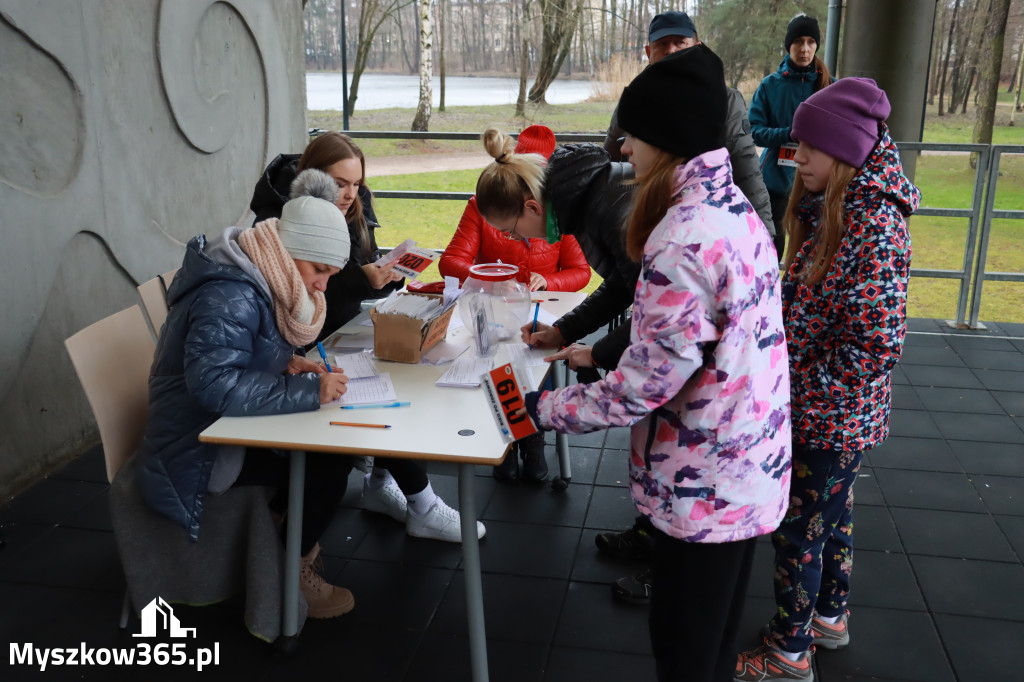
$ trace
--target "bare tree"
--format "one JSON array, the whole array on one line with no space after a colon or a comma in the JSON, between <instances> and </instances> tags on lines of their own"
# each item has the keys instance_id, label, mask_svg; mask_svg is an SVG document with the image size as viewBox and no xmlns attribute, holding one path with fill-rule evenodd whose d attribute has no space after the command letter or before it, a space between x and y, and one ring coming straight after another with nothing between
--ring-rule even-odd
<instances>
[{"instance_id":1,"label":"bare tree","mask_svg":"<svg viewBox=\"0 0 1024 682\"><path fill-rule=\"evenodd\" d=\"M973 138L975 143L991 144L1001 69L1006 27L1010 4L1010 0L992 0L985 20L986 52L983 57L978 85L978 106Z\"/></svg>"},{"instance_id":2,"label":"bare tree","mask_svg":"<svg viewBox=\"0 0 1024 682\"><path fill-rule=\"evenodd\" d=\"M427 131L431 114L432 94L431 80L432 72L433 28L431 14L431 0L419 0L420 46L419 71L420 82L418 107L411 127L411 131Z\"/></svg>"},{"instance_id":3,"label":"bare tree","mask_svg":"<svg viewBox=\"0 0 1024 682\"><path fill-rule=\"evenodd\" d=\"M527 98L533 103L544 103L547 89L558 73L571 46L572 37L579 20L583 0L538 0L542 30L541 50L539 55L536 78Z\"/></svg>"},{"instance_id":4,"label":"bare tree","mask_svg":"<svg viewBox=\"0 0 1024 682\"><path fill-rule=\"evenodd\" d=\"M363 0L359 17L355 59L353 65L352 83L349 92L349 98L348 107L350 112L355 111L355 106L358 96L358 89L360 78L366 67L368 58L371 52L374 38L384 21L391 17L403 7L410 4L415 0Z\"/></svg>"}]
</instances>

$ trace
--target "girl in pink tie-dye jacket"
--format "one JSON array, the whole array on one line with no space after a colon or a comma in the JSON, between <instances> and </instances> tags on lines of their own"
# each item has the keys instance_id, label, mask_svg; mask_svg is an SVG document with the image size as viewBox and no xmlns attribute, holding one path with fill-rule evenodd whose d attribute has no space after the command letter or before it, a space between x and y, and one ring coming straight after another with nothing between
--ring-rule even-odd
<instances>
[{"instance_id":1,"label":"girl in pink tie-dye jacket","mask_svg":"<svg viewBox=\"0 0 1024 682\"><path fill-rule=\"evenodd\" d=\"M675 170L674 202L646 240L633 308L631 342L617 369L598 382L544 392L535 407L540 427L567 433L583 433L611 426L631 425L630 482L635 505L659 530L675 538L697 542L731 542L769 533L776 528L786 510L790 471L789 372L781 312L779 273L771 238L742 193L734 186L726 149L719 149L697 156Z\"/></svg>"},{"instance_id":2,"label":"girl in pink tie-dye jacket","mask_svg":"<svg viewBox=\"0 0 1024 682\"><path fill-rule=\"evenodd\" d=\"M525 396L526 409L539 427L578 434L606 427L632 425L629 476L633 501L654 524L649 624L659 680L730 681L735 665L736 638L757 537L775 530L787 509L791 464L790 387L777 258L770 235L733 179L729 156L721 141L727 107L722 62L707 48L699 44L666 57L647 67L624 91L619 102L619 122L627 134L622 149L636 169L637 181L626 238L627 253L642 266L634 297L630 343L615 369L599 381Z\"/></svg>"}]
</instances>

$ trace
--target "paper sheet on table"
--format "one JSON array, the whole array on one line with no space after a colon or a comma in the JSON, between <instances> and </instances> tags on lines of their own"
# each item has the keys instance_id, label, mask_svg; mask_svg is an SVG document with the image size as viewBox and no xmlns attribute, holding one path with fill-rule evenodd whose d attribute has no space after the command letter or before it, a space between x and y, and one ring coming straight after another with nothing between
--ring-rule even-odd
<instances>
[{"instance_id":1,"label":"paper sheet on table","mask_svg":"<svg viewBox=\"0 0 1024 682\"><path fill-rule=\"evenodd\" d=\"M443 340L437 344L421 357L420 363L434 366L443 364L454 360L465 352L471 345L467 342L454 342Z\"/></svg>"},{"instance_id":2,"label":"paper sheet on table","mask_svg":"<svg viewBox=\"0 0 1024 682\"><path fill-rule=\"evenodd\" d=\"M340 368L350 379L355 379L376 376L378 372L372 358L372 354L364 352L359 352L339 355L335 355L335 368Z\"/></svg>"},{"instance_id":3,"label":"paper sheet on table","mask_svg":"<svg viewBox=\"0 0 1024 682\"><path fill-rule=\"evenodd\" d=\"M353 352L365 349L370 349L374 347L374 336L372 331L368 332L351 334L338 334L335 338L330 341L329 348L334 349L341 349L345 352Z\"/></svg>"},{"instance_id":4,"label":"paper sheet on table","mask_svg":"<svg viewBox=\"0 0 1024 682\"><path fill-rule=\"evenodd\" d=\"M435 386L448 387L478 387L481 382L481 375L493 369L493 357L480 358L471 353L465 353L454 361L444 375L435 382Z\"/></svg>"},{"instance_id":5,"label":"paper sheet on table","mask_svg":"<svg viewBox=\"0 0 1024 682\"><path fill-rule=\"evenodd\" d=\"M557 349L547 348L535 348L531 350L529 347L520 343L513 343L511 344L506 344L509 361L524 367L545 366L550 364L544 361L545 357L554 353Z\"/></svg>"},{"instance_id":6,"label":"paper sheet on table","mask_svg":"<svg viewBox=\"0 0 1024 682\"><path fill-rule=\"evenodd\" d=\"M397 396L389 373L382 373L375 376L350 380L347 384L347 392L339 399L326 405L334 406L396 401Z\"/></svg>"},{"instance_id":7,"label":"paper sheet on table","mask_svg":"<svg viewBox=\"0 0 1024 682\"><path fill-rule=\"evenodd\" d=\"M546 310L545 310L543 306L539 309L537 319L538 323L541 323L549 325L553 325L558 318L558 317ZM532 324L533 318L533 311L532 309L535 304L534 302L531 306L529 322Z\"/></svg>"}]
</instances>

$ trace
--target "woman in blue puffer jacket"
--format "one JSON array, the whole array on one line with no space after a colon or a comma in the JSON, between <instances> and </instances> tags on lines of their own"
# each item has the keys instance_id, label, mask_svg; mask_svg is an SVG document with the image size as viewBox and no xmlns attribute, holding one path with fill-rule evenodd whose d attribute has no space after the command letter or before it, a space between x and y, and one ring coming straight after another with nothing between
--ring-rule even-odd
<instances>
[{"instance_id":1,"label":"woman in blue puffer jacket","mask_svg":"<svg viewBox=\"0 0 1024 682\"><path fill-rule=\"evenodd\" d=\"M753 95L748 112L751 134L756 144L764 149L760 158L761 171L770 199L772 218L777 230L773 239L780 260L784 253L785 231L781 227L794 177L796 164L791 160L797 146L790 134L793 117L798 106L812 94L831 83L832 79L823 61L816 55L820 42L820 30L816 19L800 14L789 23L784 43L787 53L776 72L764 78Z\"/></svg>"},{"instance_id":2,"label":"woman in blue puffer jacket","mask_svg":"<svg viewBox=\"0 0 1024 682\"><path fill-rule=\"evenodd\" d=\"M346 376L330 372L295 352L318 336L326 316L324 292L328 278L342 269L349 259L350 241L344 217L335 205L337 186L329 175L313 170L300 175L279 220L270 218L247 229L231 227L209 242L202 234L189 241L183 263L168 291L169 313L157 347L149 381L149 420L139 452L137 482L144 501L154 510L185 528L194 542L199 540L205 495L243 484L277 485L284 490L288 474L288 460L274 451L200 443L197 435L222 416L271 415L315 410L345 393ZM349 612L355 603L351 591L326 583L312 567L319 551L318 539L328 525L344 492L351 461L347 457L310 453L307 457L301 550L301 589L308 603L310 618L327 618Z\"/></svg>"}]
</instances>

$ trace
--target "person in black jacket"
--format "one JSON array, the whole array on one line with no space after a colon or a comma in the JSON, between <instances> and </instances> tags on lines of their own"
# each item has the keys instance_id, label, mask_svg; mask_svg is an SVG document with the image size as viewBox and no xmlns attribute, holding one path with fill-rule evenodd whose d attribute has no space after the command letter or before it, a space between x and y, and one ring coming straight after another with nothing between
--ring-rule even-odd
<instances>
[{"instance_id":1,"label":"person in black jacket","mask_svg":"<svg viewBox=\"0 0 1024 682\"><path fill-rule=\"evenodd\" d=\"M301 155L283 154L276 157L267 168L256 185L250 207L256 215L256 221L279 215L295 174L311 168L323 171L333 178L339 189L337 205L345 215L352 244L350 260L340 272L329 279L325 293L327 306L326 322L316 341L322 340L360 313L362 300L382 298L403 285L402 277L389 266L382 268L373 264L380 256L374 234L379 225L372 207L372 195L365 181L365 158L358 146L346 135L332 131L320 135L308 145ZM362 501L363 509L387 515L404 524L411 536L461 543L461 522L459 512L451 508L434 492L423 466L413 460L379 457L364 479ZM487 530L481 522L477 522L478 538L483 538Z\"/></svg>"},{"instance_id":2,"label":"person in black jacket","mask_svg":"<svg viewBox=\"0 0 1024 682\"><path fill-rule=\"evenodd\" d=\"M726 122L725 145L729 152L735 182L753 206L776 243L778 256L782 257L782 249L778 247L781 228L773 223L773 206L763 178L745 102L741 93L734 88L727 88L728 102L728 113ZM673 53L701 44L694 23L684 11L669 11L656 15L651 21L649 27L649 43L644 47L650 66ZM618 106L613 113L603 146L614 161L623 160L620 150L625 133L618 124ZM680 117L680 126L685 125L685 119ZM697 101L692 106L701 106Z\"/></svg>"}]
</instances>

